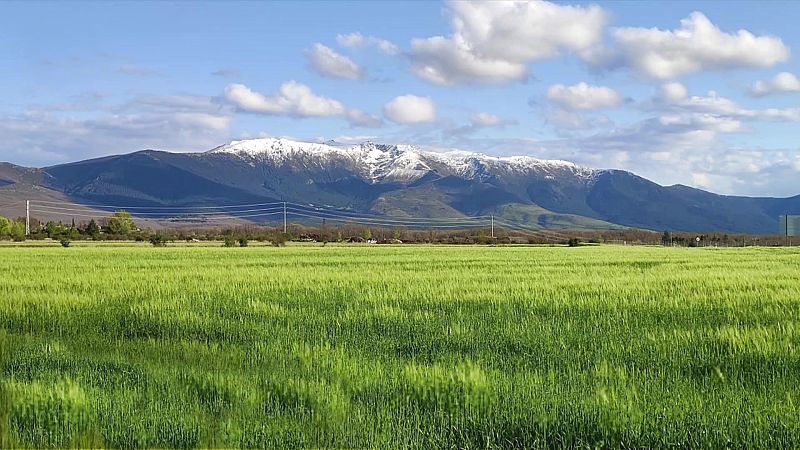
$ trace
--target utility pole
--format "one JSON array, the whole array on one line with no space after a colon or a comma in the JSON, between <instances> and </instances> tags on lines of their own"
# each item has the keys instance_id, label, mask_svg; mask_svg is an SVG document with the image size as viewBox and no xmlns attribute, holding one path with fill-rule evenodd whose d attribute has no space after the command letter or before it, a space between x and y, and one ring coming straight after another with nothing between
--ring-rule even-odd
<instances>
[{"instance_id":1,"label":"utility pole","mask_svg":"<svg viewBox=\"0 0 800 450\"><path fill-rule=\"evenodd\" d=\"M787 246L791 246L791 239L789 235L789 216L788 211L785 216L785 233L787 241Z\"/></svg>"},{"instance_id":2,"label":"utility pole","mask_svg":"<svg viewBox=\"0 0 800 450\"><path fill-rule=\"evenodd\" d=\"M285 200L283 203L283 213L284 229L283 231L285 235L287 232L287 208Z\"/></svg>"},{"instance_id":3,"label":"utility pole","mask_svg":"<svg viewBox=\"0 0 800 450\"><path fill-rule=\"evenodd\" d=\"M26 199L26 236L30 236L30 201Z\"/></svg>"},{"instance_id":4,"label":"utility pole","mask_svg":"<svg viewBox=\"0 0 800 450\"><path fill-rule=\"evenodd\" d=\"M491 237L493 238L495 237L494 232L494 217L495 216L491 215Z\"/></svg>"}]
</instances>

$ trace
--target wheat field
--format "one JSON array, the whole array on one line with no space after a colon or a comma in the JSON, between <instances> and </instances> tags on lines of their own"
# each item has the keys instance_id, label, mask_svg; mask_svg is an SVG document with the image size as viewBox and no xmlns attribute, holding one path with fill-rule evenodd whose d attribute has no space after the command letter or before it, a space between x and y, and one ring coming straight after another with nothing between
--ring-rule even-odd
<instances>
[{"instance_id":1,"label":"wheat field","mask_svg":"<svg viewBox=\"0 0 800 450\"><path fill-rule=\"evenodd\" d=\"M782 248L708 249L593 246L572 248L560 247L330 246L324 247L246 248L112 246L0 247L0 447L224 448L609 448L654 447L703 448L800 448L800 250Z\"/></svg>"}]
</instances>

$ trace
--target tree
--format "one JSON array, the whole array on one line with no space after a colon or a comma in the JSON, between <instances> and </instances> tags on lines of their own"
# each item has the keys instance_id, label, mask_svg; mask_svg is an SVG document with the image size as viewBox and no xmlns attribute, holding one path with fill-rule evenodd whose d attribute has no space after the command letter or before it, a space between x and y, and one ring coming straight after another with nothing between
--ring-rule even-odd
<instances>
[{"instance_id":1,"label":"tree","mask_svg":"<svg viewBox=\"0 0 800 450\"><path fill-rule=\"evenodd\" d=\"M26 240L25 226L24 223L17 221L11 223L10 235L12 239L16 242L21 242Z\"/></svg>"},{"instance_id":2,"label":"tree","mask_svg":"<svg viewBox=\"0 0 800 450\"><path fill-rule=\"evenodd\" d=\"M671 246L673 241L671 233L667 230L665 230L661 238L663 247L664 246Z\"/></svg>"},{"instance_id":3,"label":"tree","mask_svg":"<svg viewBox=\"0 0 800 450\"><path fill-rule=\"evenodd\" d=\"M273 246L278 247L282 247L286 245L286 241L289 239L289 235L286 233L275 232L270 238L270 241Z\"/></svg>"},{"instance_id":4,"label":"tree","mask_svg":"<svg viewBox=\"0 0 800 450\"><path fill-rule=\"evenodd\" d=\"M361 237L366 241L370 240L372 237L372 233L370 229L369 228L365 228L362 232Z\"/></svg>"},{"instance_id":5,"label":"tree","mask_svg":"<svg viewBox=\"0 0 800 450\"><path fill-rule=\"evenodd\" d=\"M52 221L50 221L46 224L45 229L48 238L55 238L63 233L63 224Z\"/></svg>"},{"instance_id":6,"label":"tree","mask_svg":"<svg viewBox=\"0 0 800 450\"><path fill-rule=\"evenodd\" d=\"M166 247L166 243L167 241L165 237L159 233L156 233L151 236L149 240L152 246L157 247Z\"/></svg>"},{"instance_id":7,"label":"tree","mask_svg":"<svg viewBox=\"0 0 800 450\"><path fill-rule=\"evenodd\" d=\"M11 226L12 224L10 220L4 217L0 217L0 238L10 237L11 233Z\"/></svg>"},{"instance_id":8,"label":"tree","mask_svg":"<svg viewBox=\"0 0 800 450\"><path fill-rule=\"evenodd\" d=\"M89 223L86 228L86 233L94 239L96 240L100 233L100 228L97 224L94 219L91 219Z\"/></svg>"},{"instance_id":9,"label":"tree","mask_svg":"<svg viewBox=\"0 0 800 450\"><path fill-rule=\"evenodd\" d=\"M115 212L109 220L108 224L110 231L114 234L124 236L129 236L136 230L136 226L131 214L123 210Z\"/></svg>"}]
</instances>

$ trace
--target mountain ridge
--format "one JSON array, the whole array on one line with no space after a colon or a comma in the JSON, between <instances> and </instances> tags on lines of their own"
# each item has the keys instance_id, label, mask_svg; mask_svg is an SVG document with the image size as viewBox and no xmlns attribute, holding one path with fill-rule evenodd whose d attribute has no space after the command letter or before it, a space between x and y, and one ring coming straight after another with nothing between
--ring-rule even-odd
<instances>
[{"instance_id":1,"label":"mountain ridge","mask_svg":"<svg viewBox=\"0 0 800 450\"><path fill-rule=\"evenodd\" d=\"M135 206L201 206L254 203L283 200L397 217L447 217L492 214L510 214L531 227L590 229L624 227L682 231L713 231L776 234L778 214L800 213L800 196L784 198L725 196L681 185L662 186L632 173L616 169L594 169L559 160L543 160L525 156L495 156L463 151L436 152L409 145L364 143L352 144L303 142L278 138L236 140L204 152L182 153L148 150L35 169L0 166L0 179L9 183L0 186L0 204L12 199L14 190L30 195L43 189L58 197L85 204L109 204Z\"/></svg>"}]
</instances>

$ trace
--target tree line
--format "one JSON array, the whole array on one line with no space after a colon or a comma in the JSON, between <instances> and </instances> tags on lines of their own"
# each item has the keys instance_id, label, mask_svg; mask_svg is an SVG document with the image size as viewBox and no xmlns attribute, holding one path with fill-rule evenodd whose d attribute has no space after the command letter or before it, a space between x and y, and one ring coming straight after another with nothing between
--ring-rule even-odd
<instances>
[{"instance_id":1,"label":"tree line","mask_svg":"<svg viewBox=\"0 0 800 450\"><path fill-rule=\"evenodd\" d=\"M286 234L281 228L254 224L228 227L176 228L155 230L139 228L130 212L119 210L108 218L79 222L42 221L31 217L31 234L25 235L25 218L12 219L0 217L0 240L11 240L16 241L52 239L60 242L67 248L73 240L131 240L151 243L155 246L162 246L174 241L221 241L225 247L245 247L251 241L269 242L276 246L289 241L326 242L417 243L453 244L505 244L512 243L535 244L565 244L573 246L583 243L598 243L675 246L760 246L786 245L786 238L779 236L716 233L658 232L634 229L583 231L557 230L562 240L548 239L546 234L535 235L510 232L502 229L495 229L495 237L491 237L488 229L458 230L423 230L419 229L375 227L346 223L336 226L312 226L294 223L290 225Z\"/></svg>"},{"instance_id":2,"label":"tree line","mask_svg":"<svg viewBox=\"0 0 800 450\"><path fill-rule=\"evenodd\" d=\"M126 211L117 211L110 217L99 223L93 219L88 222L76 224L74 220L68 224L58 221L41 221L35 218L31 218L31 227L30 234L26 236L26 218L11 219L0 216L0 240L11 240L19 242L29 239L34 240L52 239L66 243L73 240L138 239L146 237L149 232L142 230L137 227L131 214Z\"/></svg>"}]
</instances>

